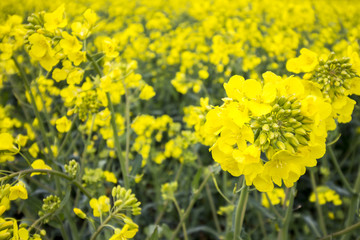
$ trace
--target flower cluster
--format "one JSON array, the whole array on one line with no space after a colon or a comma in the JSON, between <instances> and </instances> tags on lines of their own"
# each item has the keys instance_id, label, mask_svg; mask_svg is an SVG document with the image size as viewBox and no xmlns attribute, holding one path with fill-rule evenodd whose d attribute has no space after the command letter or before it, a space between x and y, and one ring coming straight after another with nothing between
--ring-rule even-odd
<instances>
[{"instance_id":1,"label":"flower cluster","mask_svg":"<svg viewBox=\"0 0 360 240\"><path fill-rule=\"evenodd\" d=\"M307 81L293 76L284 78L267 71L263 76L263 82L253 79L246 80L239 76L233 76L224 86L228 97L223 99L225 103L219 107L215 107L207 114L205 126L207 133L211 136L218 136L216 143L211 147L212 155L215 161L221 164L222 169L236 176L244 175L247 185L253 185L260 191L271 191L274 183L279 186L283 183L289 188L305 173L306 167L311 167L316 165L318 159L325 155L325 143L328 129L333 129L334 121L332 111L332 103L321 95L314 94Z\"/></svg>"}]
</instances>

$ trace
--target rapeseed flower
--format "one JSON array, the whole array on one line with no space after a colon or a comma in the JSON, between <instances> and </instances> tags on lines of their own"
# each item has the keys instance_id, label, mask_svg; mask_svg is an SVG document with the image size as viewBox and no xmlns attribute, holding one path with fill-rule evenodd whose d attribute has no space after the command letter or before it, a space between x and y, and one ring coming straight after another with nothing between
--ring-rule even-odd
<instances>
[{"instance_id":1,"label":"rapeseed flower","mask_svg":"<svg viewBox=\"0 0 360 240\"><path fill-rule=\"evenodd\" d=\"M216 143L210 148L214 160L220 164L223 170L228 171L235 176L245 175L247 185L253 185L260 191L271 191L274 183L280 187L283 183L289 188L305 173L306 167L316 166L316 160L325 154L325 140L327 135L326 122L331 113L331 106L318 96L304 94L304 87L300 79L292 77L282 78L270 72L263 74L264 82L252 79L246 80L239 76L233 76L224 86L229 98L224 98L224 104L209 111L206 118L205 128L210 137L217 136Z\"/></svg>"}]
</instances>

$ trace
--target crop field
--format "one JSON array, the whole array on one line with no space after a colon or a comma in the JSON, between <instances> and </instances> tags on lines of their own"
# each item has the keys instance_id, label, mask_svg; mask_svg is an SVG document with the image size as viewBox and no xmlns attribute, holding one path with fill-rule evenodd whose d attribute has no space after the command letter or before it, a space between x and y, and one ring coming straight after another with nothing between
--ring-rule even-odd
<instances>
[{"instance_id":1,"label":"crop field","mask_svg":"<svg viewBox=\"0 0 360 240\"><path fill-rule=\"evenodd\" d=\"M103 240L294 240L329 239L360 240L360 83L360 2L355 0L289 0L77 0L1 0L0 9L0 240Z\"/></svg>"}]
</instances>

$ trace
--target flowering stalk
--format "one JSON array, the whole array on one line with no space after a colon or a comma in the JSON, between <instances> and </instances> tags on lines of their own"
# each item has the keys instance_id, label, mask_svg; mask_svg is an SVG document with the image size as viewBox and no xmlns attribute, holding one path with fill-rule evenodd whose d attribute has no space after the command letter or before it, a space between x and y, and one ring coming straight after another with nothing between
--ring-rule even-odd
<instances>
[{"instance_id":1,"label":"flowering stalk","mask_svg":"<svg viewBox=\"0 0 360 240\"><path fill-rule=\"evenodd\" d=\"M323 235L327 235L326 227L322 211L321 205L320 205L317 191L316 187L316 183L314 174L312 170L310 170L310 177L313 190L315 194L316 202L315 201L318 216L319 220L320 227L322 231Z\"/></svg>"},{"instance_id":2,"label":"flowering stalk","mask_svg":"<svg viewBox=\"0 0 360 240\"><path fill-rule=\"evenodd\" d=\"M124 181L124 184L125 188L129 188L129 183L125 160L122 155L121 146L119 141L118 132L115 119L115 113L110 94L108 91L106 94L108 102L110 113L111 111L111 124L113 131L115 146L118 157L120 164L123 177ZM93 65L96 71L99 75L101 78L103 75L102 71L97 63L90 55L91 54L86 53L86 56L90 62L92 62Z\"/></svg>"},{"instance_id":3,"label":"flowering stalk","mask_svg":"<svg viewBox=\"0 0 360 240\"><path fill-rule=\"evenodd\" d=\"M34 173L46 173L55 175L72 182L75 186L79 188L89 199L92 197L90 193L84 188L80 182L76 181L71 177L61 172L53 170L45 169L28 169L17 172L16 172L0 178L0 182L6 181L13 178L18 176L23 175Z\"/></svg>"},{"instance_id":4,"label":"flowering stalk","mask_svg":"<svg viewBox=\"0 0 360 240\"><path fill-rule=\"evenodd\" d=\"M43 135L43 139L48 150L51 156L53 156L53 154L51 149L51 145L47 137L44 125L40 116L40 114L36 105L34 96L30 88L30 84L25 73L23 69L18 62L14 56L12 58L16 66L19 71L20 77L22 80L25 86L26 90L29 94L31 99L31 104L32 104L35 115L38 120L41 133ZM53 161L52 157L49 161Z\"/></svg>"},{"instance_id":5,"label":"flowering stalk","mask_svg":"<svg viewBox=\"0 0 360 240\"><path fill-rule=\"evenodd\" d=\"M292 218L292 214L293 208L294 200L296 193L296 182L295 185L290 189L289 198L289 204L287 207L286 213L284 218L283 221L283 225L279 233L279 239L283 240L287 240L288 238L288 231L290 223Z\"/></svg>"},{"instance_id":6,"label":"flowering stalk","mask_svg":"<svg viewBox=\"0 0 360 240\"><path fill-rule=\"evenodd\" d=\"M196 201L201 192L202 191L211 175L211 172L207 174L207 175L199 187L195 192L186 210L182 216L179 222L170 239L173 240L174 240L183 223L186 219L190 213L190 212Z\"/></svg>"},{"instance_id":7,"label":"flowering stalk","mask_svg":"<svg viewBox=\"0 0 360 240\"><path fill-rule=\"evenodd\" d=\"M248 192L249 187L246 185L245 178L243 181L243 184L236 211L235 219L234 232L234 238L232 239L236 240L239 239L243 223L243 221L245 214L246 206L248 198L249 190Z\"/></svg>"},{"instance_id":8,"label":"flowering stalk","mask_svg":"<svg viewBox=\"0 0 360 240\"><path fill-rule=\"evenodd\" d=\"M354 219L356 211L356 209L358 205L360 190L360 166L358 172L354 187L355 195L352 196L349 209L348 211L347 218L345 222L345 228L350 228L350 226L352 223ZM349 239L350 235L350 231L342 232L345 234L341 239L341 240L345 240Z\"/></svg>"}]
</instances>

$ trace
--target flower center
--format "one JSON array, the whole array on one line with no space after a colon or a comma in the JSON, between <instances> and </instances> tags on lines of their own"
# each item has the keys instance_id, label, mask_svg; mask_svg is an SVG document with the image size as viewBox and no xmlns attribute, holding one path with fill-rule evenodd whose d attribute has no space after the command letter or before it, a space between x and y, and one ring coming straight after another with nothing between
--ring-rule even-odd
<instances>
[{"instance_id":1,"label":"flower center","mask_svg":"<svg viewBox=\"0 0 360 240\"><path fill-rule=\"evenodd\" d=\"M334 54L331 54L328 60L326 61L321 60L318 67L315 70L313 75L310 80L320 84L321 90L325 97L332 99L337 96L344 95L345 90L350 89L350 85L347 81L357 76L355 72L351 67L353 66L349 62L351 58L345 57L338 59L334 59Z\"/></svg>"},{"instance_id":2,"label":"flower center","mask_svg":"<svg viewBox=\"0 0 360 240\"><path fill-rule=\"evenodd\" d=\"M310 133L312 120L306 117L301 114L301 102L294 96L286 98L287 97L277 97L273 103L272 110L271 112L263 116L257 117L252 117L250 126L254 132L255 138L254 144L260 147L263 152L271 150L275 152L279 150L288 150L294 153L300 145L307 145L310 139L309 135Z\"/></svg>"}]
</instances>

